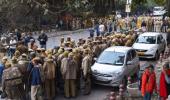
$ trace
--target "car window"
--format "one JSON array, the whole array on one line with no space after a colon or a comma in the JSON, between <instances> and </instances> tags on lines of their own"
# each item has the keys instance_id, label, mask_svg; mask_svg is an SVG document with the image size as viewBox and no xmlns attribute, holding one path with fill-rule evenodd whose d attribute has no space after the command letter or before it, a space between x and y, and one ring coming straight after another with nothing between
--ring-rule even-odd
<instances>
[{"instance_id":1,"label":"car window","mask_svg":"<svg viewBox=\"0 0 170 100\"><path fill-rule=\"evenodd\" d=\"M136 43L140 43L151 44L155 44L156 42L156 36L139 36L136 41Z\"/></svg>"},{"instance_id":2,"label":"car window","mask_svg":"<svg viewBox=\"0 0 170 100\"><path fill-rule=\"evenodd\" d=\"M108 51L104 51L99 57L97 61L97 63L104 64L118 65L123 65L124 63L125 54L121 52Z\"/></svg>"}]
</instances>

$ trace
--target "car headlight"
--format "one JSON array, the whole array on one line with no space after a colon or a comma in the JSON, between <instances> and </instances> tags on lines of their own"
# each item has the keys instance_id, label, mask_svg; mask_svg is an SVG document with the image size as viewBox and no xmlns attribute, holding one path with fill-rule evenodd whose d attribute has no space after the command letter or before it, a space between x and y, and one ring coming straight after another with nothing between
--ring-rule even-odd
<instances>
[{"instance_id":1,"label":"car headlight","mask_svg":"<svg viewBox=\"0 0 170 100\"><path fill-rule=\"evenodd\" d=\"M147 52L152 53L153 53L157 50L154 48L149 49Z\"/></svg>"}]
</instances>

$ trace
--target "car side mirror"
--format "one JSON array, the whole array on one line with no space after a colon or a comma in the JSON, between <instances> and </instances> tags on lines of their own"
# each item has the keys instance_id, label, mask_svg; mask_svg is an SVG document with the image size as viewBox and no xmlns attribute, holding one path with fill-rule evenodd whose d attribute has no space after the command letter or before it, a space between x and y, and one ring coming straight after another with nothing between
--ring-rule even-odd
<instances>
[{"instance_id":1,"label":"car side mirror","mask_svg":"<svg viewBox=\"0 0 170 100\"><path fill-rule=\"evenodd\" d=\"M127 61L127 65L131 65L133 63L131 61Z\"/></svg>"}]
</instances>

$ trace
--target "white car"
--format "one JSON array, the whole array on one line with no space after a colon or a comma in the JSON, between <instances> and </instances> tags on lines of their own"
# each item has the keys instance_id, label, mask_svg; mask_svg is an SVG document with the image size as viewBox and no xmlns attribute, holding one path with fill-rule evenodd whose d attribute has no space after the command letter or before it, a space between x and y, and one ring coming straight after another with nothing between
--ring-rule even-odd
<instances>
[{"instance_id":1,"label":"white car","mask_svg":"<svg viewBox=\"0 0 170 100\"><path fill-rule=\"evenodd\" d=\"M119 86L121 83L126 84L127 82L127 77L131 75L135 75L139 71L140 67L139 63L139 59L136 53L135 49L131 48L133 47L117 46L113 46L115 47L110 47L106 49L101 53L99 57L91 68L92 72L92 76L94 80L94 83L107 86Z\"/></svg>"},{"instance_id":2,"label":"white car","mask_svg":"<svg viewBox=\"0 0 170 100\"><path fill-rule=\"evenodd\" d=\"M166 43L162 33L152 32L146 32L144 33L139 35L132 47L136 50L139 57L144 58L155 58L156 61L159 57L159 54L164 52L166 47Z\"/></svg>"},{"instance_id":3,"label":"white car","mask_svg":"<svg viewBox=\"0 0 170 100\"><path fill-rule=\"evenodd\" d=\"M165 8L160 6L161 7L154 7L153 10L153 15L156 16L163 16L166 12Z\"/></svg>"}]
</instances>

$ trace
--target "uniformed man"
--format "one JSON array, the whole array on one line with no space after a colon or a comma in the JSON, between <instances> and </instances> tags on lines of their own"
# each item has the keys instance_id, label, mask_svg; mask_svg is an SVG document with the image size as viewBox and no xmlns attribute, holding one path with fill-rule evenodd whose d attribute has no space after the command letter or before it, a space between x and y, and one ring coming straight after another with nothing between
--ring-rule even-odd
<instances>
[{"instance_id":1,"label":"uniformed man","mask_svg":"<svg viewBox=\"0 0 170 100\"><path fill-rule=\"evenodd\" d=\"M53 59L52 56L53 55L48 55L48 57L45 62L43 66L43 70L45 77L45 93L47 97L47 100L53 100L55 96L55 85L56 71L56 64Z\"/></svg>"},{"instance_id":2,"label":"uniformed man","mask_svg":"<svg viewBox=\"0 0 170 100\"><path fill-rule=\"evenodd\" d=\"M60 46L63 46L64 44L64 38L63 36L60 40Z\"/></svg>"},{"instance_id":3,"label":"uniformed man","mask_svg":"<svg viewBox=\"0 0 170 100\"><path fill-rule=\"evenodd\" d=\"M5 90L6 94L7 92L7 97L8 99L12 99L19 100L24 98L22 97L24 92L22 86L22 79L21 77L22 75L19 70L17 66L15 66L15 64L17 60L18 59L12 59L12 64L13 62L12 66L10 63L6 63L6 68L3 73L2 80L2 89Z\"/></svg>"},{"instance_id":4,"label":"uniformed man","mask_svg":"<svg viewBox=\"0 0 170 100\"><path fill-rule=\"evenodd\" d=\"M99 45L99 41L95 41L93 42L94 44L93 49L93 53L94 57L98 57L100 54L100 50L101 52Z\"/></svg>"},{"instance_id":5,"label":"uniformed man","mask_svg":"<svg viewBox=\"0 0 170 100\"><path fill-rule=\"evenodd\" d=\"M21 54L18 50L16 51L15 51L14 55L18 60Z\"/></svg>"},{"instance_id":6,"label":"uniformed man","mask_svg":"<svg viewBox=\"0 0 170 100\"><path fill-rule=\"evenodd\" d=\"M90 77L91 73L91 68L90 68L92 64L92 57L90 55L90 50L89 49L85 49L84 52L84 57L82 61L82 65L81 70L82 68L82 74L84 82L84 93L85 95L90 93L91 89L91 77L90 79L91 75Z\"/></svg>"},{"instance_id":7,"label":"uniformed man","mask_svg":"<svg viewBox=\"0 0 170 100\"><path fill-rule=\"evenodd\" d=\"M70 54L69 52L68 58L63 58L61 66L61 69L62 75L65 81L64 86L65 97L69 98L70 97L75 97L76 95L76 85L75 81L76 83L77 73L77 64L73 58L73 56L74 56L72 52Z\"/></svg>"}]
</instances>

